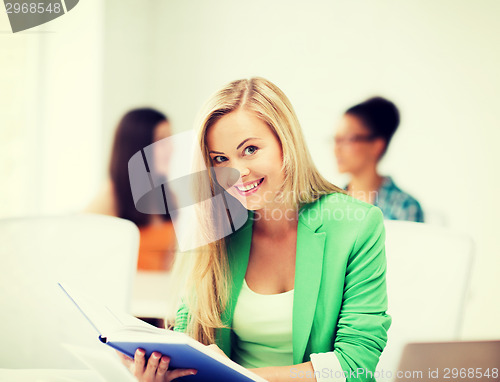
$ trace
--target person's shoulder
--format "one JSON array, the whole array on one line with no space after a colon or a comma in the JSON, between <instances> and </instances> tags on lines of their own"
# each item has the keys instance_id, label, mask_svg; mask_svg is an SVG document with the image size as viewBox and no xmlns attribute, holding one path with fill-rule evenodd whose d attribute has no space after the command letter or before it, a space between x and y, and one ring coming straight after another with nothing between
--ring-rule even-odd
<instances>
[{"instance_id":1,"label":"person's shoulder","mask_svg":"<svg viewBox=\"0 0 500 382\"><path fill-rule=\"evenodd\" d=\"M384 191L383 196L384 200L378 200L377 203L384 206L384 212L388 213L388 218L396 220L404 220L420 222L424 222L424 212L418 200L410 194L404 191L395 184L391 177L386 177L386 181L384 183Z\"/></svg>"},{"instance_id":2,"label":"person's shoulder","mask_svg":"<svg viewBox=\"0 0 500 382\"><path fill-rule=\"evenodd\" d=\"M390 181L390 188L391 190L390 194L392 200L397 200L399 204L403 207L408 207L412 206L416 207L420 209L421 208L420 204L416 198L396 185L392 179L388 177Z\"/></svg>"},{"instance_id":3,"label":"person's shoulder","mask_svg":"<svg viewBox=\"0 0 500 382\"><path fill-rule=\"evenodd\" d=\"M386 185L385 187L389 190L388 194L389 194L393 197L397 196L402 200L404 200L410 203L414 203L419 204L419 203L416 198L407 192L403 190L393 181L391 177L387 176L386 179Z\"/></svg>"},{"instance_id":4,"label":"person's shoulder","mask_svg":"<svg viewBox=\"0 0 500 382\"><path fill-rule=\"evenodd\" d=\"M376 210L380 211L380 209L371 204L355 198L351 195L340 193L334 193L325 195L319 200L320 204L320 208L324 211L342 211L346 213L350 211L356 214L366 214L372 210L376 211Z\"/></svg>"}]
</instances>

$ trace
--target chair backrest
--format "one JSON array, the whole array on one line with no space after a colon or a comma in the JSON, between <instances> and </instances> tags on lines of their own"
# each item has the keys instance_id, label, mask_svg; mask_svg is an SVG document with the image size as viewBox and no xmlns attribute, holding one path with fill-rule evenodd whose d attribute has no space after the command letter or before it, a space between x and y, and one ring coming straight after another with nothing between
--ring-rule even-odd
<instances>
[{"instance_id":1,"label":"chair backrest","mask_svg":"<svg viewBox=\"0 0 500 382\"><path fill-rule=\"evenodd\" d=\"M443 211L437 208L428 207L424 207L424 220L426 224L442 226L443 227L448 227L449 225L449 220L446 213Z\"/></svg>"},{"instance_id":2,"label":"chair backrest","mask_svg":"<svg viewBox=\"0 0 500 382\"><path fill-rule=\"evenodd\" d=\"M385 220L386 232L387 282L389 305L388 313L392 316L393 321L388 333L389 339L376 370L388 370L395 373L402 350L406 343L413 342L457 340L460 334L465 299L472 263L474 246L472 240L469 236L447 228L419 223Z\"/></svg>"},{"instance_id":3,"label":"chair backrest","mask_svg":"<svg viewBox=\"0 0 500 382\"><path fill-rule=\"evenodd\" d=\"M0 304L2 311L0 315L0 336L2 343L0 350L0 368L81 368L82 364L62 347L60 343L67 343L102 348L97 334L57 286L57 282L61 281L118 310L129 311L133 279L136 267L139 239L139 232L136 226L129 221L107 216L88 214L78 214L53 217L18 218L0 220Z\"/></svg>"}]
</instances>

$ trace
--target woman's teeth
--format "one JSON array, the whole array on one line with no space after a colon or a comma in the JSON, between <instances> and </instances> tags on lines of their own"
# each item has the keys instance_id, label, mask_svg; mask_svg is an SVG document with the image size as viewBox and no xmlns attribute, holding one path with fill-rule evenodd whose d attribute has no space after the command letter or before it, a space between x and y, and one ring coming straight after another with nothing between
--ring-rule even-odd
<instances>
[{"instance_id":1,"label":"woman's teeth","mask_svg":"<svg viewBox=\"0 0 500 382\"><path fill-rule=\"evenodd\" d=\"M256 187L261 183L262 179L256 181L251 184L244 187L242 187L236 186L239 191L243 192L248 191Z\"/></svg>"}]
</instances>

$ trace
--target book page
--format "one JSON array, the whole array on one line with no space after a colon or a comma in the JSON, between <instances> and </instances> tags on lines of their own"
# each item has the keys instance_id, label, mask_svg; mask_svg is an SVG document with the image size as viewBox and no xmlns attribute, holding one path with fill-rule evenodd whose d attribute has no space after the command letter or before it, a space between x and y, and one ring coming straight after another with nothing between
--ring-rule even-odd
<instances>
[{"instance_id":1,"label":"book page","mask_svg":"<svg viewBox=\"0 0 500 382\"><path fill-rule=\"evenodd\" d=\"M67 296L86 318L93 327L94 327L98 334L105 336L107 333L111 333L118 330L123 327L121 320L105 306L95 302L90 298L81 292L73 289L65 283L64 285L58 283L61 289Z\"/></svg>"},{"instance_id":2,"label":"book page","mask_svg":"<svg viewBox=\"0 0 500 382\"><path fill-rule=\"evenodd\" d=\"M124 312L113 310L109 307L105 307L110 314L125 328L132 330L136 328L145 331L149 331L153 333L161 332L165 332L165 329L159 329L154 326L131 315Z\"/></svg>"},{"instance_id":3,"label":"book page","mask_svg":"<svg viewBox=\"0 0 500 382\"><path fill-rule=\"evenodd\" d=\"M61 345L83 362L91 369L98 373L103 380L107 382L137 382L137 381L126 367L124 366L116 355L106 351L98 352L93 349L67 344L63 344Z\"/></svg>"}]
</instances>

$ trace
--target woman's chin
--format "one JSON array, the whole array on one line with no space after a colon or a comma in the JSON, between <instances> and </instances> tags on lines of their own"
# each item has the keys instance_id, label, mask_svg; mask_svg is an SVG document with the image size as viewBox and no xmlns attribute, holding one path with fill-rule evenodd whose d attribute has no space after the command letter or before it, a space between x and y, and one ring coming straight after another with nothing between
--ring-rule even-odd
<instances>
[{"instance_id":1,"label":"woman's chin","mask_svg":"<svg viewBox=\"0 0 500 382\"><path fill-rule=\"evenodd\" d=\"M243 198L240 196L241 197L237 198L243 207L250 211L254 211L258 210L262 208L261 203L257 203L250 200L249 199L251 198Z\"/></svg>"},{"instance_id":2,"label":"woman's chin","mask_svg":"<svg viewBox=\"0 0 500 382\"><path fill-rule=\"evenodd\" d=\"M337 168L338 172L342 174L349 173L349 168L345 166L341 165L337 165Z\"/></svg>"},{"instance_id":3,"label":"woman's chin","mask_svg":"<svg viewBox=\"0 0 500 382\"><path fill-rule=\"evenodd\" d=\"M252 211L257 211L262 209L263 207L264 206L250 205L246 207L247 210Z\"/></svg>"},{"instance_id":4,"label":"woman's chin","mask_svg":"<svg viewBox=\"0 0 500 382\"><path fill-rule=\"evenodd\" d=\"M242 206L248 210L252 210L253 211L258 210L263 208L263 201L260 195L260 190L257 190L257 192L251 193L247 196L242 194L237 191L232 190L228 193L240 202Z\"/></svg>"},{"instance_id":5,"label":"woman's chin","mask_svg":"<svg viewBox=\"0 0 500 382\"><path fill-rule=\"evenodd\" d=\"M241 196L240 196L236 199L240 202L243 207L250 211L254 211L262 209L264 207L262 201L257 201L253 200L253 202L251 197L247 198L245 198Z\"/></svg>"}]
</instances>

